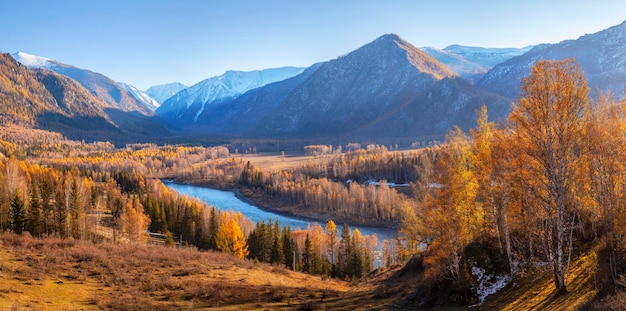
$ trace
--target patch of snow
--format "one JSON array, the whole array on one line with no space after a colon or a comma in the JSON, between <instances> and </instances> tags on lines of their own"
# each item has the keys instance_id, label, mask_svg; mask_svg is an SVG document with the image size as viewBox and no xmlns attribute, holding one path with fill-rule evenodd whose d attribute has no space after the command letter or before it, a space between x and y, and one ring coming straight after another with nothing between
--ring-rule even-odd
<instances>
[{"instance_id":1,"label":"patch of snow","mask_svg":"<svg viewBox=\"0 0 626 311\"><path fill-rule=\"evenodd\" d=\"M502 275L486 274L486 271L480 267L472 266L471 271L472 275L474 276L478 283L478 288L476 289L476 293L480 302L482 303L486 297L495 293L499 290L505 287L511 280L510 275Z\"/></svg>"},{"instance_id":2,"label":"patch of snow","mask_svg":"<svg viewBox=\"0 0 626 311\"><path fill-rule=\"evenodd\" d=\"M206 103L202 103L202 104L201 108L197 111L193 119L194 119L194 122L197 121L198 118L204 110L205 106Z\"/></svg>"},{"instance_id":3,"label":"patch of snow","mask_svg":"<svg viewBox=\"0 0 626 311\"><path fill-rule=\"evenodd\" d=\"M405 186L409 186L409 184L405 183L400 184L391 182L386 182L387 185L392 188L395 187ZM376 181L371 180L365 183L371 185L380 186L381 183Z\"/></svg>"}]
</instances>

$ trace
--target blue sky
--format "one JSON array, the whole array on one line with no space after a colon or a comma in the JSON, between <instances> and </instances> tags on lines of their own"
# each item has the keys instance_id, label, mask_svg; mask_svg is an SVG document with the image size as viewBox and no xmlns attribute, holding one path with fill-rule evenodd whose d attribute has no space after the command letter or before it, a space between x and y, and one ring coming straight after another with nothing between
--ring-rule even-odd
<instances>
[{"instance_id":1,"label":"blue sky","mask_svg":"<svg viewBox=\"0 0 626 311\"><path fill-rule=\"evenodd\" d=\"M626 1L616 0L574 1L552 0L507 1L503 0L395 1L344 0L324 1L290 1L144 0L116 0L42 1L3 1L0 22L0 51L11 53L21 51L58 60L79 67L102 73L118 81L130 83L141 89L154 85L177 81L190 85L228 70L251 70L285 66L307 66L345 54L387 33L395 33L416 46L430 46L441 48L451 44L491 47L520 47L541 43L555 43L605 29L626 20Z\"/></svg>"}]
</instances>

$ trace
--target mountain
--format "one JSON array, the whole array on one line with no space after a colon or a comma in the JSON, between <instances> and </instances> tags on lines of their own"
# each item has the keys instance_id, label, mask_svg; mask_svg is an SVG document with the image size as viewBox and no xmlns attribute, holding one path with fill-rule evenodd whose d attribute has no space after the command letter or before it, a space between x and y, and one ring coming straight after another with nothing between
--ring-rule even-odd
<instances>
[{"instance_id":1,"label":"mountain","mask_svg":"<svg viewBox=\"0 0 626 311\"><path fill-rule=\"evenodd\" d=\"M188 88L184 84L177 82L173 82L175 83L170 83L161 85L153 86L146 90L145 93L149 96L156 100L160 104L164 103L168 99L183 89Z\"/></svg>"},{"instance_id":2,"label":"mountain","mask_svg":"<svg viewBox=\"0 0 626 311\"><path fill-rule=\"evenodd\" d=\"M449 68L463 78L471 81L473 80L477 80L488 71L488 69L477 63L472 62L462 56L452 52L431 47L422 47L420 49L427 53Z\"/></svg>"},{"instance_id":3,"label":"mountain","mask_svg":"<svg viewBox=\"0 0 626 311\"><path fill-rule=\"evenodd\" d=\"M413 46L396 35L385 35L342 57L312 66L297 76L252 90L234 99L207 109L192 127L211 134L265 137L331 138L346 137L369 137L383 138L434 135L442 135L455 124L469 127L467 119L475 119L475 111L483 104L494 107L494 111L500 112L508 110L508 103L502 98L476 88L429 55Z\"/></svg>"},{"instance_id":4,"label":"mountain","mask_svg":"<svg viewBox=\"0 0 626 311\"><path fill-rule=\"evenodd\" d=\"M472 82L477 81L494 66L513 57L523 54L532 48L532 45L521 49L515 48L493 48L473 47L457 45L451 45L443 49L439 49L431 47L424 47L419 48L432 56L455 72L460 76Z\"/></svg>"},{"instance_id":5,"label":"mountain","mask_svg":"<svg viewBox=\"0 0 626 311\"><path fill-rule=\"evenodd\" d=\"M444 50L461 56L471 62L479 65L485 68L490 68L511 58L523 54L533 48L535 46L529 46L522 48L492 48L476 47L456 45L451 45L443 49Z\"/></svg>"},{"instance_id":6,"label":"mountain","mask_svg":"<svg viewBox=\"0 0 626 311\"><path fill-rule=\"evenodd\" d=\"M579 64L592 91L597 90L605 92L609 91L619 97L623 96L626 83L626 21L621 24L596 33L582 36L575 40L568 40L555 44L543 44L536 46L524 54L512 58L494 67L476 84L480 87L513 99L518 97L522 78L528 75L532 66L539 60L562 60L574 57L576 63Z\"/></svg>"},{"instance_id":7,"label":"mountain","mask_svg":"<svg viewBox=\"0 0 626 311\"><path fill-rule=\"evenodd\" d=\"M125 143L166 134L167 130L156 121L136 112L124 112L95 96L75 80L63 75L58 74L43 67L31 69L18 63L10 54L0 54L0 125L14 124L27 128L37 128L59 132L71 139L98 140Z\"/></svg>"},{"instance_id":8,"label":"mountain","mask_svg":"<svg viewBox=\"0 0 626 311\"><path fill-rule=\"evenodd\" d=\"M269 83L283 80L301 73L305 69L293 67L283 67L256 71L245 72L239 71L228 71L222 75L210 78L202 81L177 93L164 102L156 111L158 115L165 119L179 123L193 123L202 115L206 108L237 97L249 90L263 86Z\"/></svg>"},{"instance_id":9,"label":"mountain","mask_svg":"<svg viewBox=\"0 0 626 311\"><path fill-rule=\"evenodd\" d=\"M221 105L213 105L208 108L206 112L198 122L192 124L188 129L193 130L199 130L204 133L218 133L221 135L233 136L248 135L259 121L275 110L286 98L293 90L309 78L322 64L315 64L304 70L301 74L284 80L253 89L236 98ZM240 121L245 119L245 123Z\"/></svg>"},{"instance_id":10,"label":"mountain","mask_svg":"<svg viewBox=\"0 0 626 311\"><path fill-rule=\"evenodd\" d=\"M11 55L18 61L29 68L45 68L62 75L67 76L75 80L83 86L98 98L114 107L127 112L135 111L148 116L155 115L151 108L139 101L117 83L111 79L99 73L94 72L58 62L54 60L43 57L31 55L23 52L18 52Z\"/></svg>"},{"instance_id":11,"label":"mountain","mask_svg":"<svg viewBox=\"0 0 626 311\"><path fill-rule=\"evenodd\" d=\"M142 91L131 85L125 83L119 82L117 83L123 88L131 95L145 106L149 108L153 111L157 109L160 105L160 103L153 98L151 97L143 91Z\"/></svg>"}]
</instances>

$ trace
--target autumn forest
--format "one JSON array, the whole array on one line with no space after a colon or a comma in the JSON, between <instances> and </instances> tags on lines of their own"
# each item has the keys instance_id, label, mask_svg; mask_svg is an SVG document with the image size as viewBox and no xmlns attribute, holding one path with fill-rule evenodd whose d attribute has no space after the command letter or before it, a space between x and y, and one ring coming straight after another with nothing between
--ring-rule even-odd
<instances>
[{"instance_id":1,"label":"autumn forest","mask_svg":"<svg viewBox=\"0 0 626 311\"><path fill-rule=\"evenodd\" d=\"M576 260L592 258L595 287L599 298L619 293L626 285L626 103L607 94L594 94L575 60L537 62L521 85L521 92L506 120L491 121L486 107L476 112L476 126L467 133L456 127L440 139L415 143L411 148L371 143L351 143L338 146L311 144L302 147L299 156L307 159L291 166L268 169L255 163L230 145L214 146L138 143L120 147L108 142L87 142L68 139L58 133L5 124L0 135L0 231L41 239L55 238L92 244L161 245L165 247L227 253L239 259L269 264L322 277L357 282L383 270L418 262L417 293L409 305L426 308L449 304L469 305L482 302L485 297L479 289L487 283L515 284L540 271L549 274L555 295L567 294ZM290 228L273 219L255 223L242 214L210 206L198 199L181 195L167 186L164 180L233 191L264 209L315 219L320 224L303 228ZM397 229L396 239L381 240L375 235L363 235L354 224ZM284 154L275 156L277 163L286 159Z\"/></svg>"}]
</instances>

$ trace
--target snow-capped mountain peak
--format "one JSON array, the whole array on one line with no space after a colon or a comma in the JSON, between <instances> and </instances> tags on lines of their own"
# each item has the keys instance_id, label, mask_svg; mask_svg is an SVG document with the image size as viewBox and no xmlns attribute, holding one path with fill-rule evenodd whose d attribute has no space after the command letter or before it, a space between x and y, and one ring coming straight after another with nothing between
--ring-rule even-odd
<instances>
[{"instance_id":1,"label":"snow-capped mountain peak","mask_svg":"<svg viewBox=\"0 0 626 311\"><path fill-rule=\"evenodd\" d=\"M120 85L105 75L95 72L59 62L55 60L22 52L18 52L10 55L18 62L27 67L34 69L44 68L72 79L79 83L97 97L113 107L125 111L137 111L145 115L153 115L155 108L132 95Z\"/></svg>"},{"instance_id":2,"label":"snow-capped mountain peak","mask_svg":"<svg viewBox=\"0 0 626 311\"><path fill-rule=\"evenodd\" d=\"M23 52L12 53L12 57L20 63L30 68L48 68L53 61L51 59L39 56L33 55Z\"/></svg>"},{"instance_id":3,"label":"snow-capped mountain peak","mask_svg":"<svg viewBox=\"0 0 626 311\"><path fill-rule=\"evenodd\" d=\"M177 82L172 82L174 83L169 83L160 85L156 85L149 88L144 92L157 101L161 104L174 95L180 91L187 88L187 86L181 83Z\"/></svg>"},{"instance_id":4,"label":"snow-capped mountain peak","mask_svg":"<svg viewBox=\"0 0 626 311\"><path fill-rule=\"evenodd\" d=\"M136 99L144 104L153 111L157 109L160 105L160 103L154 99L144 92L129 84L124 83L122 82L118 82L118 84L126 90L131 95Z\"/></svg>"},{"instance_id":5,"label":"snow-capped mountain peak","mask_svg":"<svg viewBox=\"0 0 626 311\"><path fill-rule=\"evenodd\" d=\"M192 117L194 123L198 118L208 105L221 101L235 98L250 90L275 82L281 81L299 74L303 72L305 68L287 67L250 71L236 71L230 70L219 76L215 76L204 80L177 93L165 101L157 111L158 114L167 119L176 120L181 118L186 115Z\"/></svg>"}]
</instances>

